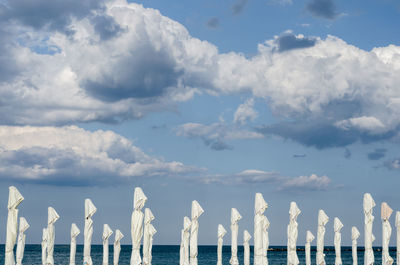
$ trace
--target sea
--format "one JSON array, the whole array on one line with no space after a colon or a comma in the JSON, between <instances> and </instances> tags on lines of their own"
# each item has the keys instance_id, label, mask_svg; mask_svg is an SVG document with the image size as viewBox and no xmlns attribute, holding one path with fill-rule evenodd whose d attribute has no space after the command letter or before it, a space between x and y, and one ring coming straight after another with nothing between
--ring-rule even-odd
<instances>
[{"instance_id":1,"label":"sea","mask_svg":"<svg viewBox=\"0 0 400 265\"><path fill-rule=\"evenodd\" d=\"M175 265L179 264L179 246L175 245L154 245L152 253L152 265ZM215 265L217 261L217 246L198 246L198 265ZM22 264L29 265L41 265L41 245L26 245ZM280 246L271 246L268 252L268 257L269 265L286 265L286 247ZM69 245L55 245L54 255L55 265L69 265L69 256L70 250ZM91 255L94 265L102 265L102 253L103 249L102 245L92 245L91 250ZM129 265L131 250L131 245L122 245L120 255L119 264L124 265ZM343 265L353 265L351 247L342 247L341 253ZM335 254L334 247L325 247L325 259L327 265L335 265ZM230 246L223 246L223 264L228 265L231 253ZM83 264L83 245L78 245L76 255L76 264ZM297 253L299 258L300 264L305 264L305 258L304 247L299 246ZM375 264L381 264L381 247L374 248L375 258ZM358 264L363 265L363 260L364 250L361 246L358 250ZM243 264L243 247L238 245L238 254L239 264ZM0 264L4 264L4 245L0 245ZM390 247L390 254L394 260L394 264L396 264L396 247ZM311 254L312 264L315 264L316 247L311 247ZM112 259L114 246L110 245L109 252L109 264L113 264ZM251 264L253 264L253 249L251 246Z\"/></svg>"}]
</instances>

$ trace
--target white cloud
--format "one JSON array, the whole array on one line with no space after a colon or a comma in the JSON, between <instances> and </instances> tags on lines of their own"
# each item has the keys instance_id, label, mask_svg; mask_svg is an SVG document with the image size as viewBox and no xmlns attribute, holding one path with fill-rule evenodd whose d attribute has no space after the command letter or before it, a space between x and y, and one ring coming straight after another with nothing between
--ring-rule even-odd
<instances>
[{"instance_id":1,"label":"white cloud","mask_svg":"<svg viewBox=\"0 0 400 265\"><path fill-rule=\"evenodd\" d=\"M74 126L62 127L24 127L0 126L0 179L8 179L30 181L37 183L45 183L59 185L95 185L116 184L139 178L144 178L154 176L174 176L199 170L176 161L168 162L147 155L129 140L113 132L99 130L92 132Z\"/></svg>"},{"instance_id":2,"label":"white cloud","mask_svg":"<svg viewBox=\"0 0 400 265\"><path fill-rule=\"evenodd\" d=\"M253 121L258 115L258 114L254 109L254 99L247 99L246 102L240 105L239 106L234 115L234 122L239 124L242 125L246 124L249 121Z\"/></svg>"},{"instance_id":3,"label":"white cloud","mask_svg":"<svg viewBox=\"0 0 400 265\"><path fill-rule=\"evenodd\" d=\"M326 176L322 176L320 177L315 174L311 174L310 176L301 176L293 178L287 180L281 185L280 189L283 190L290 190L295 189L299 191L316 190L327 190L329 186L331 183L331 179Z\"/></svg>"}]
</instances>

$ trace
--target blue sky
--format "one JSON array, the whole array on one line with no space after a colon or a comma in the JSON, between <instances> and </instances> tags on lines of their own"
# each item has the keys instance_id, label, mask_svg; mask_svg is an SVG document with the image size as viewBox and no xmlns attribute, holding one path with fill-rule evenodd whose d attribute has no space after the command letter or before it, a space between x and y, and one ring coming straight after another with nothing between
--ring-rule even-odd
<instances>
[{"instance_id":1,"label":"blue sky","mask_svg":"<svg viewBox=\"0 0 400 265\"><path fill-rule=\"evenodd\" d=\"M326 245L333 245L333 219L338 216L344 225L342 239L345 245L350 245L351 225L363 229L362 194L370 191L376 202L374 232L377 246L381 243L380 203L385 201L395 210L399 209L400 159L399 149L400 131L400 48L399 44L400 4L393 0L340 1L336 0L264 0L208 1L148 0L127 2L123 0L37 0L2 0L0 4L0 167L1 200L6 206L8 186L15 185L25 197L19 211L31 225L26 237L29 243L40 243L42 228L46 226L48 205L54 207L61 217L56 224L56 243L68 243L70 224L74 221L83 232L84 199L90 197L96 206L94 243L100 243L103 223L108 223L113 230L119 229L126 235L121 244L130 244L130 221L134 187L141 186L149 199L146 205L152 209L156 229L155 244L179 244L183 217L190 214L191 201L197 199L206 211L200 219L199 244L216 244L217 224L229 225L231 207L237 208L243 217L238 228L252 231L254 194L260 191L270 206L266 213L271 223L270 240L272 245L285 245L290 201L296 201L302 212L299 217L299 245L304 244L307 229L316 234L318 209L323 209L331 219L327 226ZM1 218L0 227L5 227L6 220ZM6 239L3 228L0 238ZM83 242L83 234L77 240Z\"/></svg>"}]
</instances>

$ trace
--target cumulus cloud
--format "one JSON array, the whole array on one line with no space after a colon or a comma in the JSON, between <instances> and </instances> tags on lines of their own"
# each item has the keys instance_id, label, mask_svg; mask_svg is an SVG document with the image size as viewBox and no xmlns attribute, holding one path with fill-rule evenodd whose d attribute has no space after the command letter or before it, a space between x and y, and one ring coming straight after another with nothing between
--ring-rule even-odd
<instances>
[{"instance_id":1,"label":"cumulus cloud","mask_svg":"<svg viewBox=\"0 0 400 265\"><path fill-rule=\"evenodd\" d=\"M400 168L400 159L392 159L394 160L389 160L384 163L384 166L389 169L394 170L399 170Z\"/></svg>"},{"instance_id":2,"label":"cumulus cloud","mask_svg":"<svg viewBox=\"0 0 400 265\"><path fill-rule=\"evenodd\" d=\"M314 46L316 42L316 38L308 38L303 35L299 34L297 36L291 33L286 33L278 37L275 37L275 42L277 43L278 51L282 52L294 49L299 49L306 48Z\"/></svg>"},{"instance_id":3,"label":"cumulus cloud","mask_svg":"<svg viewBox=\"0 0 400 265\"><path fill-rule=\"evenodd\" d=\"M246 102L240 105L239 106L234 114L234 122L239 124L242 125L246 124L249 121L253 121L258 115L257 111L255 111L254 106L254 99L247 99Z\"/></svg>"},{"instance_id":4,"label":"cumulus cloud","mask_svg":"<svg viewBox=\"0 0 400 265\"><path fill-rule=\"evenodd\" d=\"M281 190L291 190L306 191L310 191L327 190L331 182L331 179L326 176L322 176L320 177L315 174L311 174L310 176L301 176L289 179L284 182L279 188Z\"/></svg>"},{"instance_id":5,"label":"cumulus cloud","mask_svg":"<svg viewBox=\"0 0 400 265\"><path fill-rule=\"evenodd\" d=\"M375 150L367 154L368 159L371 160L379 160L384 157L385 157L387 150L388 149L382 148L376 148Z\"/></svg>"},{"instance_id":6,"label":"cumulus cloud","mask_svg":"<svg viewBox=\"0 0 400 265\"><path fill-rule=\"evenodd\" d=\"M311 0L311 1L307 3L306 8L313 16L321 18L330 19L332 20L338 17L339 15L336 9L336 6L333 0Z\"/></svg>"},{"instance_id":7,"label":"cumulus cloud","mask_svg":"<svg viewBox=\"0 0 400 265\"><path fill-rule=\"evenodd\" d=\"M184 165L177 161L168 162L150 156L146 154L127 139L113 132L100 130L91 132L75 126L61 127L27 127L0 126L0 180L8 180L57 185L76 185L83 186L120 184L139 178L146 178L156 176L162 176L166 177L175 176L190 172L194 172L198 169Z\"/></svg>"}]
</instances>

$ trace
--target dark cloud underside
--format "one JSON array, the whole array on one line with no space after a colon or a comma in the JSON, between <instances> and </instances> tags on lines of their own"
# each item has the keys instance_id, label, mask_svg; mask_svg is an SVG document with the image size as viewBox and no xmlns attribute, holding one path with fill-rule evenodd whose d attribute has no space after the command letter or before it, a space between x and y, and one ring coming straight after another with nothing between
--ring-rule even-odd
<instances>
[{"instance_id":1,"label":"dark cloud underside","mask_svg":"<svg viewBox=\"0 0 400 265\"><path fill-rule=\"evenodd\" d=\"M315 45L316 41L315 39L307 38L300 38L294 35L290 34L287 35L284 35L279 37L276 41L278 45L278 51L281 52L288 51L288 50L304 48L312 47Z\"/></svg>"},{"instance_id":2,"label":"dark cloud underside","mask_svg":"<svg viewBox=\"0 0 400 265\"><path fill-rule=\"evenodd\" d=\"M333 0L311 0L306 6L306 8L313 16L332 20L338 17L338 14L336 10L336 6Z\"/></svg>"}]
</instances>

